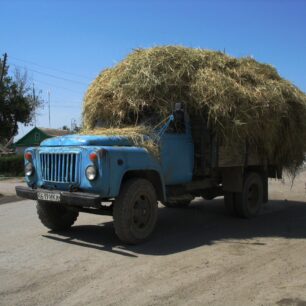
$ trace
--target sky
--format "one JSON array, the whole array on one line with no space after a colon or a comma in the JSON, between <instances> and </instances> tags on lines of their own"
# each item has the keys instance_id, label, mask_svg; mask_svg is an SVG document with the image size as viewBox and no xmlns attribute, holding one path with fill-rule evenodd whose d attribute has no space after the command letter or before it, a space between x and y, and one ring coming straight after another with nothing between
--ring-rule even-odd
<instances>
[{"instance_id":1,"label":"sky","mask_svg":"<svg viewBox=\"0 0 306 306\"><path fill-rule=\"evenodd\" d=\"M73 119L81 123L82 103L87 87L104 68L113 66L135 48L144 48L160 45L182 45L190 47L221 50L232 56L252 56L259 61L272 64L284 78L288 79L306 93L306 0L199 0L182 1L178 0L114 0L110 1L96 0L0 0L0 55L7 53L11 72L17 68L27 70L30 82L35 85L36 90L41 90L41 96L47 103L50 92L50 100L51 128L59 128L65 125L70 126ZM40 109L36 118L36 126L49 127L48 106ZM17 139L33 128L20 125Z\"/></svg>"}]
</instances>

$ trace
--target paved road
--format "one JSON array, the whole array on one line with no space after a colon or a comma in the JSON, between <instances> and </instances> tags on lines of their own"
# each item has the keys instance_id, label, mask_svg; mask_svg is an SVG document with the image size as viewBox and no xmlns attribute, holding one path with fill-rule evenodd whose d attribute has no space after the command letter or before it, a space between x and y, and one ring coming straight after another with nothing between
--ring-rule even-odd
<instances>
[{"instance_id":1,"label":"paved road","mask_svg":"<svg viewBox=\"0 0 306 306\"><path fill-rule=\"evenodd\" d=\"M20 201L21 199L16 196L15 190L15 186L20 185L21 185L25 186L26 184L23 178L9 178L11 179L4 180L0 180L0 205L12 202Z\"/></svg>"},{"instance_id":2,"label":"paved road","mask_svg":"<svg viewBox=\"0 0 306 306\"><path fill-rule=\"evenodd\" d=\"M22 185L26 185L23 178L9 178L11 179L1 180L0 181L0 194L5 196L14 195L15 195L15 186Z\"/></svg>"},{"instance_id":3,"label":"paved road","mask_svg":"<svg viewBox=\"0 0 306 306\"><path fill-rule=\"evenodd\" d=\"M172 305L306 305L306 200L304 187L306 175L302 174L298 179L294 188L290 190L290 184L271 183L271 200L258 218L251 220L242 220L229 217L224 210L222 198L211 201L196 200L189 209L175 209L159 208L159 219L156 231L150 241L140 246L125 246L115 236L110 217L97 216L82 214L75 225L71 230L57 234L50 232L41 225L36 216L35 207L33 201L23 201L0 205L0 305Z\"/></svg>"}]
</instances>

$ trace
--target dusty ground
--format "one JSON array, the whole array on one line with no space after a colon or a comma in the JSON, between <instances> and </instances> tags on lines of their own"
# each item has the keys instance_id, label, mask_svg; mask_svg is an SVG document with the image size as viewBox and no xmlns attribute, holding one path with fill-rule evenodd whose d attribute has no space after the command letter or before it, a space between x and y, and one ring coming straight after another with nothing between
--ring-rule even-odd
<instances>
[{"instance_id":1,"label":"dusty ground","mask_svg":"<svg viewBox=\"0 0 306 306\"><path fill-rule=\"evenodd\" d=\"M211 201L196 200L190 208L185 210L160 208L157 228L151 240L143 245L130 247L123 244L115 237L110 217L95 216L83 214L71 230L60 234L51 233L41 225L36 216L34 201L13 202L0 205L0 305L170 305L306 305L306 173L303 173L296 181L292 191L289 183L270 182L270 200L259 217L252 220L242 220L229 217L224 210L222 198ZM11 190L14 182L5 183L1 181L0 190Z\"/></svg>"},{"instance_id":2,"label":"dusty ground","mask_svg":"<svg viewBox=\"0 0 306 306\"><path fill-rule=\"evenodd\" d=\"M2 204L19 201L23 199L17 197L15 191L15 186L20 185L26 185L23 178L11 178L3 180L4 179L0 178L0 205Z\"/></svg>"}]
</instances>

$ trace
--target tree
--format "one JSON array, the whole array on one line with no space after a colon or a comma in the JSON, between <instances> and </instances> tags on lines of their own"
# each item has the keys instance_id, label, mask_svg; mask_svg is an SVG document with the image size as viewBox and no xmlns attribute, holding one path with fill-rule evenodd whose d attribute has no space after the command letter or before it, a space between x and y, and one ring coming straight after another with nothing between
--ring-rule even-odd
<instances>
[{"instance_id":1,"label":"tree","mask_svg":"<svg viewBox=\"0 0 306 306\"><path fill-rule=\"evenodd\" d=\"M66 125L62 126L61 130L62 129L63 130L70 131L72 133L77 133L81 131L81 127L77 126L76 122L74 120L71 125L71 128L70 128Z\"/></svg>"},{"instance_id":2,"label":"tree","mask_svg":"<svg viewBox=\"0 0 306 306\"><path fill-rule=\"evenodd\" d=\"M29 83L26 71L21 73L17 68L13 76L9 76L9 67L7 66L3 67L3 62L0 58L0 73L3 68L3 79L0 85L0 144L5 144L14 136L18 133L18 122L29 126L33 121L36 110L44 104L40 96L35 94L35 89L29 85Z\"/></svg>"}]
</instances>

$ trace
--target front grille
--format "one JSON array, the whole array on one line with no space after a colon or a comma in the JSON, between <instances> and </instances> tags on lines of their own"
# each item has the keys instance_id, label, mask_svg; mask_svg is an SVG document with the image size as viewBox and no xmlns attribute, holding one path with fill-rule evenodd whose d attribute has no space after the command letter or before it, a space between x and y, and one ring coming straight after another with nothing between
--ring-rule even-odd
<instances>
[{"instance_id":1,"label":"front grille","mask_svg":"<svg viewBox=\"0 0 306 306\"><path fill-rule=\"evenodd\" d=\"M40 153L40 159L42 178L45 182L46 181L61 183L76 183L78 179L79 155L78 153Z\"/></svg>"}]
</instances>

